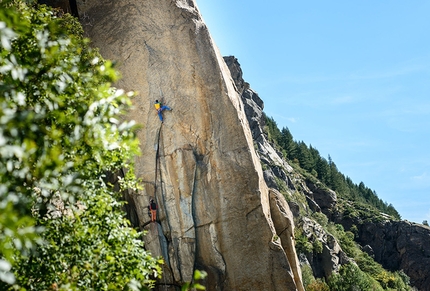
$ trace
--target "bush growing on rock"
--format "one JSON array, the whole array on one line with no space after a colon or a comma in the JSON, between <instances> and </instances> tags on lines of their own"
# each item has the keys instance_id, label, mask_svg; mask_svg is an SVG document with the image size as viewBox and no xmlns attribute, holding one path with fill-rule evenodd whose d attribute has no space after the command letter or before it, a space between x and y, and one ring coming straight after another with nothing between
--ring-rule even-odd
<instances>
[{"instance_id":1,"label":"bush growing on rock","mask_svg":"<svg viewBox=\"0 0 430 291\"><path fill-rule=\"evenodd\" d=\"M329 278L328 283L330 290L344 291L355 290L383 290L376 281L368 275L362 271L356 265L352 263L345 264L340 269L338 274L335 273Z\"/></svg>"}]
</instances>

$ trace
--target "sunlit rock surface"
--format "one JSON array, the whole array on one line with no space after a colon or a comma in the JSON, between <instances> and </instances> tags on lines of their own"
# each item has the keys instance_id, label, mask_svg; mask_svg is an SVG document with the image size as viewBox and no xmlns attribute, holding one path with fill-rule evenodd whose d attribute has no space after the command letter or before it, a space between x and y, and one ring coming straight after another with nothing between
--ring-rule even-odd
<instances>
[{"instance_id":1,"label":"sunlit rock surface","mask_svg":"<svg viewBox=\"0 0 430 291\"><path fill-rule=\"evenodd\" d=\"M127 116L143 125L138 134L142 155L136 159L136 174L143 182L143 190L129 195L129 212L134 224L147 230L146 245L154 254L165 257L165 275L158 285L161 290L174 290L182 282L191 281L194 269L206 270L209 274L205 285L210 290L303 290L293 242L293 224L287 204L269 194L255 150L243 103L227 67L212 40L194 1L173 1L169 0L143 1L112 0L108 1L77 1L81 22L87 35L105 58L115 60L123 79L115 86L140 92L134 100L134 110ZM148 223L147 206L151 196L158 202L158 223ZM163 112L164 124L159 121L153 105L155 99L160 99L174 110Z\"/></svg>"}]
</instances>

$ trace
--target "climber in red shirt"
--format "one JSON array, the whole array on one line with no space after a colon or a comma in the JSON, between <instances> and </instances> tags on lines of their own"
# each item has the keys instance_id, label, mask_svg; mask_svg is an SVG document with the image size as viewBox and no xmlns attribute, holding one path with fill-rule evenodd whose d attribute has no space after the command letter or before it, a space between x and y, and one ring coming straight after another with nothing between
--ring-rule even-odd
<instances>
[{"instance_id":1,"label":"climber in red shirt","mask_svg":"<svg viewBox=\"0 0 430 291\"><path fill-rule=\"evenodd\" d=\"M156 221L156 217L157 205L153 199L152 200L151 198L150 203L148 207L150 211L151 215L151 222L152 222Z\"/></svg>"}]
</instances>

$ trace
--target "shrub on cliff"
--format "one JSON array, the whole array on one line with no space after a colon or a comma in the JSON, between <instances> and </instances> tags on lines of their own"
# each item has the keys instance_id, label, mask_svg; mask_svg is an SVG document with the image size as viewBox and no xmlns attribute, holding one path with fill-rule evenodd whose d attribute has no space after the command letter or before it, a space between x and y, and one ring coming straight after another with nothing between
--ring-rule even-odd
<instances>
[{"instance_id":1,"label":"shrub on cliff","mask_svg":"<svg viewBox=\"0 0 430 291\"><path fill-rule=\"evenodd\" d=\"M111 63L102 60L100 56L88 47L88 41L82 38L82 30L78 22L70 16L43 7L28 5L20 0L1 0L0 5L0 219L0 290L46 290L50 288L58 290L136 290L150 285L160 272L159 263L144 250L139 233L132 229L124 218L118 193L104 179L105 173L127 168L127 176L120 181L121 189L138 187L130 161L138 151L138 142L133 132L133 123L120 121L122 112L130 106L130 95L109 86L117 77Z\"/></svg>"},{"instance_id":2,"label":"shrub on cliff","mask_svg":"<svg viewBox=\"0 0 430 291\"><path fill-rule=\"evenodd\" d=\"M340 270L338 274L335 273L329 278L328 283L330 290L344 291L355 290L383 290L379 284L371 277L367 274L361 271L356 265L352 263L348 263L348 264L341 266Z\"/></svg>"}]
</instances>

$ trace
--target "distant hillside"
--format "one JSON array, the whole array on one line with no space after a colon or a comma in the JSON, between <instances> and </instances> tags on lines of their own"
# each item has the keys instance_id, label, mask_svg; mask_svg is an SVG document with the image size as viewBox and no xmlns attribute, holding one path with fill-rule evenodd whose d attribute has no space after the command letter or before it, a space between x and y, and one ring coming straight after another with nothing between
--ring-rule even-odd
<instances>
[{"instance_id":1,"label":"distant hillside","mask_svg":"<svg viewBox=\"0 0 430 291\"><path fill-rule=\"evenodd\" d=\"M309 179L317 178L321 182L329 188L335 191L342 198L350 200L365 207L370 207L371 209L378 210L390 216L394 219L400 220L401 216L391 203L389 204L380 199L375 191L365 186L363 182L356 184L347 176L339 171L335 163L329 155L327 160L320 155L319 151L311 145L309 147L302 141L295 141L292 134L287 127L279 129L275 120L265 115L265 119L266 125L264 129L268 136L270 142L282 152L284 158L288 160L296 169L306 173Z\"/></svg>"},{"instance_id":2,"label":"distant hillside","mask_svg":"<svg viewBox=\"0 0 430 291\"><path fill-rule=\"evenodd\" d=\"M264 103L257 93L251 89L249 84L243 80L240 66L235 56L223 57L229 67L237 89L241 94L242 99L254 140L254 147L260 159L266 183L270 188L279 191L286 200L294 216L295 232L295 247L299 257L305 290L429 290L430 253L424 246L429 243L430 231L429 227L400 220L400 216L393 206L379 199L375 192L365 186L363 182L358 185L339 171L329 156L327 160L320 156L318 150L301 142L294 141L293 136L287 128L279 129L274 119L266 116L263 111Z\"/></svg>"}]
</instances>

